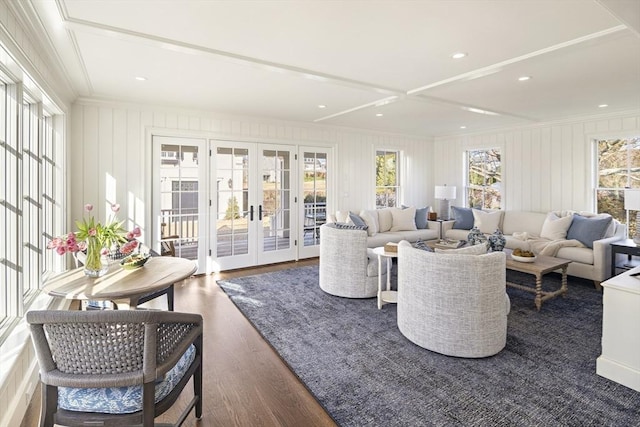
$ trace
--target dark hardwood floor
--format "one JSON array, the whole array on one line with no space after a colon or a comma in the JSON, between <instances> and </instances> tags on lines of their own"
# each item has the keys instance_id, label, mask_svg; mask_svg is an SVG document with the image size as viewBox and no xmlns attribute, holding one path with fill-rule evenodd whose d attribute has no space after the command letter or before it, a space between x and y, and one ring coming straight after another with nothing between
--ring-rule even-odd
<instances>
[{"instance_id":1,"label":"dark hardwood floor","mask_svg":"<svg viewBox=\"0 0 640 427\"><path fill-rule=\"evenodd\" d=\"M203 417L198 423L192 411L183 425L203 427L224 426L335 426L336 424L279 356L251 325L217 285L216 280L256 274L288 268L317 264L317 259L239 270L205 276L194 277L176 285L175 311L202 313L204 320L204 394ZM159 422L173 422L192 396L192 388L189 384L182 394L181 399L172 409L158 418ZM36 426L39 419L40 397L37 389L21 426L26 427Z\"/></svg>"}]
</instances>

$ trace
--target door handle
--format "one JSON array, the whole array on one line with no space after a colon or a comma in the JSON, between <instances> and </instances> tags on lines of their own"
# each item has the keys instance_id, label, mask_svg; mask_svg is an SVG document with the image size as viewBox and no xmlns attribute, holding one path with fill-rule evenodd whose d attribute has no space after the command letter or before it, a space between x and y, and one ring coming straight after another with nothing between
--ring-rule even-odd
<instances>
[{"instance_id":1,"label":"door handle","mask_svg":"<svg viewBox=\"0 0 640 427\"><path fill-rule=\"evenodd\" d=\"M250 215L250 221L253 221L254 213L254 207L252 204L250 207L249 217Z\"/></svg>"},{"instance_id":2,"label":"door handle","mask_svg":"<svg viewBox=\"0 0 640 427\"><path fill-rule=\"evenodd\" d=\"M259 205L258 211L258 215L260 222L262 219L262 205Z\"/></svg>"}]
</instances>

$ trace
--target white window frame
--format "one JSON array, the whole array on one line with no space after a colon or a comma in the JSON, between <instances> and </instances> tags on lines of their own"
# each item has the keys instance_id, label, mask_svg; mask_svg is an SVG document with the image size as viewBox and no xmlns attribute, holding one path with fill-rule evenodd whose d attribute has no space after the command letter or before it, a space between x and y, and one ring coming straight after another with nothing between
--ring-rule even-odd
<instances>
[{"instance_id":1,"label":"white window frame","mask_svg":"<svg viewBox=\"0 0 640 427\"><path fill-rule=\"evenodd\" d=\"M470 169L469 167L471 152L483 152L496 151L500 157L500 172L501 176L500 181L500 185L497 190L500 200L498 208L502 208L504 205L504 160L502 150L500 147L488 147L486 148L477 148L469 149L464 152L464 158L465 164L464 168L465 172L465 197L464 202L465 206L480 209L488 209L485 205L485 199L484 195L487 190L486 189L491 187L491 185L481 184L472 184L470 181ZM471 191L474 190L480 190L483 195L481 198L481 206L473 206L470 201ZM488 207L491 209L497 209L494 205L493 207Z\"/></svg>"},{"instance_id":2,"label":"white window frame","mask_svg":"<svg viewBox=\"0 0 640 427\"><path fill-rule=\"evenodd\" d=\"M375 149L374 166L374 197L376 209L379 209L387 207L399 207L401 203L402 187L402 170L401 166L402 158L402 152L397 149ZM377 178L377 166L378 158L381 155L395 154L395 175L396 173L395 185L378 185ZM396 198L394 205L389 205L387 197L385 199L385 204L378 204L378 189L394 189Z\"/></svg>"}]
</instances>

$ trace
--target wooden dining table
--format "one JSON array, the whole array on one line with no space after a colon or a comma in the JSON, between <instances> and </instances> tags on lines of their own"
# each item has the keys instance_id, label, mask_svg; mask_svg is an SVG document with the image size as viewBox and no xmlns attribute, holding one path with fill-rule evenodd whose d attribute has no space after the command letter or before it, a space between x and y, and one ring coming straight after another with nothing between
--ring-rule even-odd
<instances>
[{"instance_id":1,"label":"wooden dining table","mask_svg":"<svg viewBox=\"0 0 640 427\"><path fill-rule=\"evenodd\" d=\"M77 300L111 301L120 309L136 308L141 297L171 288L175 283L190 277L197 269L196 262L184 258L168 257L151 257L143 266L135 269L125 269L116 262L111 265L107 273L103 276L96 278L86 276L82 267L59 274L46 281L43 291L54 297Z\"/></svg>"}]
</instances>

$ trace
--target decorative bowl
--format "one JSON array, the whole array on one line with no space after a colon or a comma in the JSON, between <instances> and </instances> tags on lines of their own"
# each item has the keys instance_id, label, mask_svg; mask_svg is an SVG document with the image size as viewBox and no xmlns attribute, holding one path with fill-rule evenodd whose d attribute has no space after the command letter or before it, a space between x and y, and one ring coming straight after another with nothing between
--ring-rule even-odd
<instances>
[{"instance_id":1,"label":"decorative bowl","mask_svg":"<svg viewBox=\"0 0 640 427\"><path fill-rule=\"evenodd\" d=\"M511 256L513 260L520 262L529 263L531 263L535 261L537 257L535 256L531 257L527 257L517 256L512 254Z\"/></svg>"},{"instance_id":2,"label":"decorative bowl","mask_svg":"<svg viewBox=\"0 0 640 427\"><path fill-rule=\"evenodd\" d=\"M123 259L120 263L123 269L135 269L143 266L148 260L150 258L150 254L142 254L138 253L138 254L129 255Z\"/></svg>"}]
</instances>

